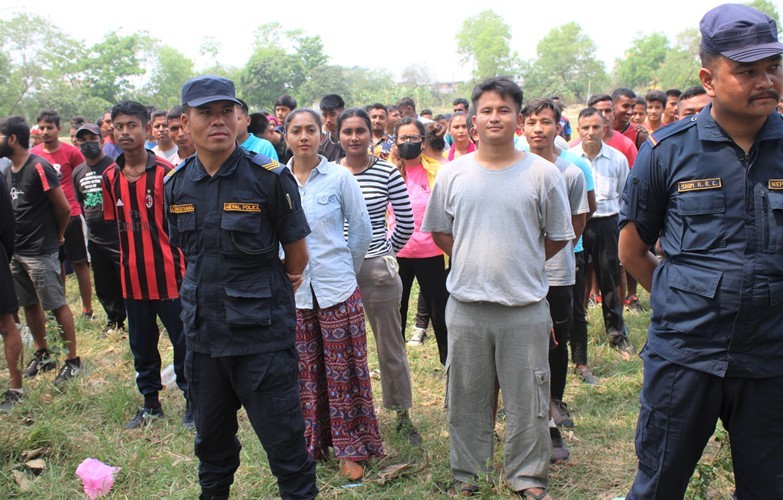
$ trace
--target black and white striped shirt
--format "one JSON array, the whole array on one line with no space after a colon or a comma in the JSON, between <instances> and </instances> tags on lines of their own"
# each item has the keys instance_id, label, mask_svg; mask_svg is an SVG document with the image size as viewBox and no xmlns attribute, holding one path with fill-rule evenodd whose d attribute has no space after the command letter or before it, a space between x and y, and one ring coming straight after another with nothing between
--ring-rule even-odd
<instances>
[{"instance_id":1,"label":"black and white striped shirt","mask_svg":"<svg viewBox=\"0 0 783 500\"><path fill-rule=\"evenodd\" d=\"M370 258L385 255L391 251L396 254L406 243L413 233L414 229L414 219L406 185L397 168L391 163L373 157L373 163L366 170L354 175L359 184L367 206L372 228L372 240L365 258ZM396 224L388 239L387 234L389 228L387 214L390 202L396 220Z\"/></svg>"}]
</instances>

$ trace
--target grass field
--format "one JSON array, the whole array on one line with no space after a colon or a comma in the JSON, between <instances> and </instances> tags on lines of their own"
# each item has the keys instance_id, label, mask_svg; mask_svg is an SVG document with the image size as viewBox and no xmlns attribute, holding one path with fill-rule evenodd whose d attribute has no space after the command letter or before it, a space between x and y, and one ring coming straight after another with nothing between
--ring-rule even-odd
<instances>
[{"instance_id":1,"label":"grass field","mask_svg":"<svg viewBox=\"0 0 783 500\"><path fill-rule=\"evenodd\" d=\"M193 433L183 429L180 422L185 402L177 389L167 389L160 395L167 418L143 429L128 431L122 427L142 401L135 388L132 360L125 336L97 337L103 320L101 311L93 322L77 321L80 356L85 370L80 378L61 390L52 387L53 372L46 373L26 384L24 400L10 414L0 414L0 498L62 499L84 497L75 469L85 458L92 457L122 469L108 498L194 498L198 497L197 462L193 454ZM572 456L566 464L551 467L550 490L554 498L581 499L610 499L624 496L633 480L636 464L633 442L642 377L641 360L621 361L615 352L606 346L599 323L599 309L590 309L590 362L603 384L599 387L587 386L570 377L565 396L577 427L564 435ZM413 419L425 441L416 448L394 435L394 414L380 409L380 383L372 382L387 458L370 464L363 483L347 485L334 461L318 465L318 480L323 498L443 498L452 482L448 464L449 440L443 401L445 379L432 335L423 347L408 349L414 383ZM262 449L242 411L240 430L242 464L236 475L231 497L251 499L277 497L277 490ZM688 498L729 498L731 493L730 460L720 429L711 441L691 483ZM645 342L648 314L625 314L633 342L639 349ZM496 485L483 484L479 498L506 498L511 492L499 481ZM408 464L399 476L385 482L379 475L386 466ZM68 278L69 301L74 312L81 311L74 277ZM24 464L36 453L45 463L43 470L34 471ZM502 448L495 451L495 471L502 471ZM369 333L371 370L377 366L372 337ZM7 388L7 372L0 362L0 387ZM163 340L164 360L171 360L170 344ZM502 440L505 424L500 418L496 429ZM641 301L648 308L646 296Z\"/></svg>"}]
</instances>

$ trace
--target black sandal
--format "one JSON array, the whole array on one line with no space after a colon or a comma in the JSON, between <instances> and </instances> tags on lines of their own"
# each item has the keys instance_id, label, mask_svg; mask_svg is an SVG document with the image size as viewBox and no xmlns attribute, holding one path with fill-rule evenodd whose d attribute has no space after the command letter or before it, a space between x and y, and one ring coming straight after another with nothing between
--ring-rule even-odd
<instances>
[{"instance_id":1,"label":"black sandal","mask_svg":"<svg viewBox=\"0 0 783 500\"><path fill-rule=\"evenodd\" d=\"M544 500L550 498L548 494L548 490L545 488L530 488L520 491L516 493L521 496L526 500ZM533 489L541 489L541 491L538 495L532 492Z\"/></svg>"},{"instance_id":2,"label":"black sandal","mask_svg":"<svg viewBox=\"0 0 783 500\"><path fill-rule=\"evenodd\" d=\"M471 484L462 482L457 480L454 485L450 488L448 493L449 497L458 497L462 496L465 497L472 496L479 491L479 487Z\"/></svg>"}]
</instances>

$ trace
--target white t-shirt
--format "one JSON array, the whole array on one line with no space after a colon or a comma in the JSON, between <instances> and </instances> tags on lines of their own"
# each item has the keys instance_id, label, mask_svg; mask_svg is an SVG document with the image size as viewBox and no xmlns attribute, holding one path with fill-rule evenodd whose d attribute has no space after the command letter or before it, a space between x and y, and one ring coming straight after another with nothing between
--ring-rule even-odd
<instances>
[{"instance_id":1,"label":"white t-shirt","mask_svg":"<svg viewBox=\"0 0 783 500\"><path fill-rule=\"evenodd\" d=\"M454 299L465 302L490 302L508 306L522 306L543 300L548 292L548 283L545 271L545 235L551 240L560 241L574 239L570 208L563 176L554 164L527 152L519 162L502 170L489 170L479 166L473 153L458 158L439 171L421 230L454 235L454 244L447 287Z\"/></svg>"},{"instance_id":2,"label":"white t-shirt","mask_svg":"<svg viewBox=\"0 0 783 500\"><path fill-rule=\"evenodd\" d=\"M580 168L558 156L555 164L564 177L569 202L572 215L588 213L589 209L586 191L586 183L584 175ZM568 286L575 284L575 255L573 249L573 241L569 241L566 246L546 262L546 273L550 286Z\"/></svg>"}]
</instances>

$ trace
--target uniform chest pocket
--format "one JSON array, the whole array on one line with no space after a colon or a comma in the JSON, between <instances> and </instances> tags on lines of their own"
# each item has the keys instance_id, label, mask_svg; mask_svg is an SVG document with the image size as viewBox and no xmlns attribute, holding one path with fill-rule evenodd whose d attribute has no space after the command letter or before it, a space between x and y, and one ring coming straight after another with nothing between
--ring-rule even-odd
<instances>
[{"instance_id":1,"label":"uniform chest pocket","mask_svg":"<svg viewBox=\"0 0 783 500\"><path fill-rule=\"evenodd\" d=\"M220 220L221 234L221 250L223 254L238 257L249 257L262 255L277 250L273 232L263 224L265 215L259 212L238 212L224 211Z\"/></svg>"},{"instance_id":2,"label":"uniform chest pocket","mask_svg":"<svg viewBox=\"0 0 783 500\"><path fill-rule=\"evenodd\" d=\"M762 203L762 209L761 234L763 241L763 249L768 252L773 252L775 253L783 251L783 193L771 191L761 191Z\"/></svg>"},{"instance_id":3,"label":"uniform chest pocket","mask_svg":"<svg viewBox=\"0 0 783 500\"><path fill-rule=\"evenodd\" d=\"M176 231L178 234L178 241L173 241L186 255L190 254L194 254L198 252L198 234L196 230L197 226L197 222L195 213L188 213L184 214L180 214L176 216Z\"/></svg>"},{"instance_id":4,"label":"uniform chest pocket","mask_svg":"<svg viewBox=\"0 0 783 500\"><path fill-rule=\"evenodd\" d=\"M311 204L313 214L306 214L308 219L325 227L326 231L340 227L341 230L344 220L342 214L342 207L339 195L336 193L323 193L315 196L315 203Z\"/></svg>"},{"instance_id":5,"label":"uniform chest pocket","mask_svg":"<svg viewBox=\"0 0 783 500\"><path fill-rule=\"evenodd\" d=\"M677 198L678 212L682 219L681 240L681 250L686 251L700 251L725 246L726 228L726 211L724 194L722 190L705 190L682 193Z\"/></svg>"}]
</instances>

